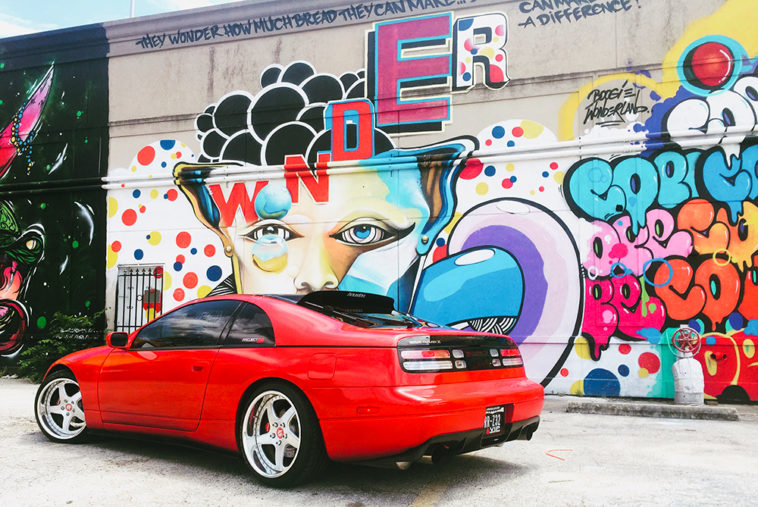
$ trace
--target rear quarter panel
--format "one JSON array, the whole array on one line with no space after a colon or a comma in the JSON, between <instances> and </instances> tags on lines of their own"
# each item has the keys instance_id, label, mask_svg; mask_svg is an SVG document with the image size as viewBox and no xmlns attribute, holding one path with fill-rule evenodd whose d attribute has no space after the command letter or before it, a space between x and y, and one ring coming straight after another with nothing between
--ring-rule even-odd
<instances>
[{"instance_id":1,"label":"rear quarter panel","mask_svg":"<svg viewBox=\"0 0 758 507\"><path fill-rule=\"evenodd\" d=\"M268 348L222 348L216 358L209 378L202 418L206 421L218 420L236 421L238 407L248 387L262 380L283 380L293 384L303 391L311 403L319 419L355 417L358 406L380 406L382 415L396 415L429 411L434 405L435 391L446 385L461 385L459 391L465 391L469 385L474 397L486 381L525 380L523 368L458 372L414 374L401 371L396 348L382 347L275 347ZM425 395L430 399L424 404L414 402L414 396ZM409 387L407 394L386 388ZM446 399L440 399L440 404L446 404Z\"/></svg>"},{"instance_id":2,"label":"rear quarter panel","mask_svg":"<svg viewBox=\"0 0 758 507\"><path fill-rule=\"evenodd\" d=\"M208 383L203 419L236 419L237 409L247 388L261 379L280 379L294 384L312 400L312 391L317 388L388 386L394 385L396 349L369 348L297 347L277 347L268 348L222 348L215 360ZM314 369L312 361L314 357L320 359L334 357L334 367L331 375L321 366L323 362L319 360L319 367ZM332 416L329 405L313 404L319 418Z\"/></svg>"}]
</instances>

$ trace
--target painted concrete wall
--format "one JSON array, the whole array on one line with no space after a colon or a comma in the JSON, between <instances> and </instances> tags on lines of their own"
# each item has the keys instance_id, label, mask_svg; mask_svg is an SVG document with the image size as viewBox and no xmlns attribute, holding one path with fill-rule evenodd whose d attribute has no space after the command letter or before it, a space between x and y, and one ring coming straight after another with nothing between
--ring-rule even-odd
<instances>
[{"instance_id":1,"label":"painted concrete wall","mask_svg":"<svg viewBox=\"0 0 758 507\"><path fill-rule=\"evenodd\" d=\"M164 296L160 306L143 304L146 316L204 295L227 292L290 293L329 288L375 291L394 297L400 309L459 328L507 332L519 342L529 375L552 392L610 396L672 397L670 335L683 324L701 332L705 343L698 357L705 370L707 395L757 400L758 275L755 268L758 185L753 132L756 123L758 39L750 29L755 12L748 0L654 0L402 1L349 4L331 1L255 3L105 25L108 50L108 165L103 180L108 210L94 219L106 236L104 305L116 319L117 270L129 265L154 267Z\"/></svg>"},{"instance_id":2,"label":"painted concrete wall","mask_svg":"<svg viewBox=\"0 0 758 507\"><path fill-rule=\"evenodd\" d=\"M107 173L108 149L108 79L105 30L97 25L71 30L0 40L0 366L16 358L26 341L45 334L56 312L68 314L92 313L103 308L105 269L105 198L101 180Z\"/></svg>"}]
</instances>

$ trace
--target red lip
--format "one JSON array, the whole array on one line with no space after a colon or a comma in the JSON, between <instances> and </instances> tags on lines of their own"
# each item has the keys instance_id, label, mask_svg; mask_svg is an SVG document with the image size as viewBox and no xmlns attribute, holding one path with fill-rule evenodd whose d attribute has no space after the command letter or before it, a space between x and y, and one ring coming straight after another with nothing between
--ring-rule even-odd
<instances>
[{"instance_id":1,"label":"red lip","mask_svg":"<svg viewBox=\"0 0 758 507\"><path fill-rule=\"evenodd\" d=\"M21 348L23 336L28 326L28 319L26 310L20 302L3 298L0 302L0 354L10 354Z\"/></svg>"}]
</instances>

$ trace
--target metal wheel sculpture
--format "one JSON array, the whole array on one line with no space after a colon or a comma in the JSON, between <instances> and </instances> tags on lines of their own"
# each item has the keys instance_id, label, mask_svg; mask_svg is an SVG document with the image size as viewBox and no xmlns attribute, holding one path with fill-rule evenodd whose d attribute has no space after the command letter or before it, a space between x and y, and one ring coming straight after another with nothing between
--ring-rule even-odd
<instances>
[{"instance_id":1,"label":"metal wheel sculpture","mask_svg":"<svg viewBox=\"0 0 758 507\"><path fill-rule=\"evenodd\" d=\"M672 336L671 343L676 350L683 355L696 355L700 349L701 345L701 339L699 333L693 329L688 327L683 327L676 330Z\"/></svg>"}]
</instances>

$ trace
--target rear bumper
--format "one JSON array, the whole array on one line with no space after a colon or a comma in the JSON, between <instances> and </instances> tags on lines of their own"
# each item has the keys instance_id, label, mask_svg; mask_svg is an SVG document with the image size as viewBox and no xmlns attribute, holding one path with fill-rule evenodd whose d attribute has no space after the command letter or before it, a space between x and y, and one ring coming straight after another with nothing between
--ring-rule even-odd
<instances>
[{"instance_id":1,"label":"rear bumper","mask_svg":"<svg viewBox=\"0 0 758 507\"><path fill-rule=\"evenodd\" d=\"M544 391L542 386L524 378L491 380L450 384L377 388L325 389L312 400L319 416L327 452L331 459L341 461L362 461L389 458L395 461L414 461L434 447L444 444L454 453L466 452L531 435L536 430L544 400ZM512 405L504 432L493 439L483 434L486 408L498 405ZM332 403L328 409L321 411L317 407L327 399ZM323 417L329 413L345 414L352 413L351 417ZM371 404L375 410L360 415L360 409ZM378 399L382 403L376 408Z\"/></svg>"},{"instance_id":2,"label":"rear bumper","mask_svg":"<svg viewBox=\"0 0 758 507\"><path fill-rule=\"evenodd\" d=\"M365 461L369 464L381 466L415 462L425 456L432 456L435 460L437 456L461 454L469 452L515 440L530 440L534 432L538 429L540 420L538 416L522 421L518 421L508 424L504 433L496 437L487 437L484 430L475 430L438 436L431 439L419 446L397 455Z\"/></svg>"}]
</instances>

